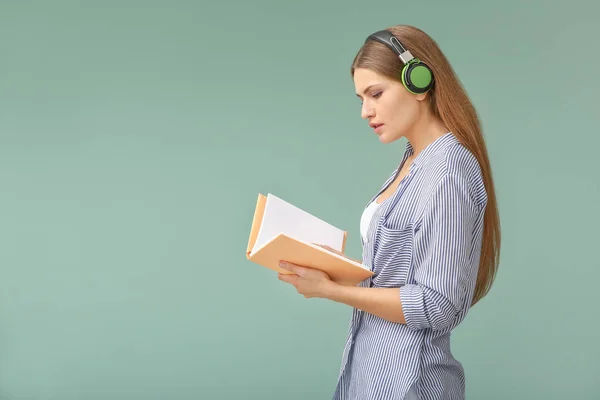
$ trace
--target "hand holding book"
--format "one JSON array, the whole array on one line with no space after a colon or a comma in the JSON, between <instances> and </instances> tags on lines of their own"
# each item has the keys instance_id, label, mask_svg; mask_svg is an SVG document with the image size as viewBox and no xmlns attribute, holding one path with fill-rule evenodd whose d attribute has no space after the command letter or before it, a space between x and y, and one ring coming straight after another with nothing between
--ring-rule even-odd
<instances>
[{"instance_id":1,"label":"hand holding book","mask_svg":"<svg viewBox=\"0 0 600 400\"><path fill-rule=\"evenodd\" d=\"M362 260L359 260L353 259L345 255L344 253L330 247L331 246L316 243L312 243L334 253L346 258L349 260L350 260L357 263L362 263Z\"/></svg>"},{"instance_id":2,"label":"hand holding book","mask_svg":"<svg viewBox=\"0 0 600 400\"><path fill-rule=\"evenodd\" d=\"M286 262L282 260L279 264L280 267L289 272L288 274L279 272L278 279L294 286L299 294L301 294L306 298L326 298L332 292L333 288L337 283L333 282L327 273L324 272L317 269L309 268Z\"/></svg>"}]
</instances>

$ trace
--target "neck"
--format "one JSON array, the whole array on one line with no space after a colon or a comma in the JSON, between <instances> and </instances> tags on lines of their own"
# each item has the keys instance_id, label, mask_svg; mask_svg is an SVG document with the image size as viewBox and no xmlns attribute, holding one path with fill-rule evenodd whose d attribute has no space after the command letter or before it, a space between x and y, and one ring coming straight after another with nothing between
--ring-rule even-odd
<instances>
[{"instance_id":1,"label":"neck","mask_svg":"<svg viewBox=\"0 0 600 400\"><path fill-rule=\"evenodd\" d=\"M422 117L416 123L410 133L407 133L405 136L413 148L413 155L411 159L417 157L420 152L437 139L449 132L448 128L444 126L443 122L427 111L422 113Z\"/></svg>"}]
</instances>

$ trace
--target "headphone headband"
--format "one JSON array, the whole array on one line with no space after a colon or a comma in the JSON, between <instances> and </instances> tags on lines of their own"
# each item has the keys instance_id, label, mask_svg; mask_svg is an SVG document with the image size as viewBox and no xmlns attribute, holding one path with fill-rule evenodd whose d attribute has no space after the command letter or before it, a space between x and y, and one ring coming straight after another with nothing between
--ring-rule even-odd
<instances>
[{"instance_id":1,"label":"headphone headband","mask_svg":"<svg viewBox=\"0 0 600 400\"><path fill-rule=\"evenodd\" d=\"M393 35L390 31L386 30L380 30L368 36L368 38L364 41L373 40L380 42L388 47L398 55L402 62L406 65L410 60L414 59L413 55L403 46L397 37Z\"/></svg>"}]
</instances>

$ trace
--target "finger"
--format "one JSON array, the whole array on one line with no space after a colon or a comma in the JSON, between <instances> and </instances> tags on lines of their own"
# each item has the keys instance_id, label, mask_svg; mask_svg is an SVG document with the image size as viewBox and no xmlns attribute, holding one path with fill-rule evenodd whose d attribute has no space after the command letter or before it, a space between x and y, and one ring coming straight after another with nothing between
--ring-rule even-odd
<instances>
[{"instance_id":1,"label":"finger","mask_svg":"<svg viewBox=\"0 0 600 400\"><path fill-rule=\"evenodd\" d=\"M287 274L279 273L278 275L278 279L284 282L289 283L295 286L296 286L298 278L300 278L295 274Z\"/></svg>"},{"instance_id":2,"label":"finger","mask_svg":"<svg viewBox=\"0 0 600 400\"><path fill-rule=\"evenodd\" d=\"M285 261L284 260L280 260L279 263L279 267L286 270L291 271L293 271L293 266L292 264Z\"/></svg>"},{"instance_id":3,"label":"finger","mask_svg":"<svg viewBox=\"0 0 600 400\"><path fill-rule=\"evenodd\" d=\"M339 254L343 254L337 250L336 250L331 247L327 245L316 244L320 247L331 252Z\"/></svg>"},{"instance_id":4,"label":"finger","mask_svg":"<svg viewBox=\"0 0 600 400\"><path fill-rule=\"evenodd\" d=\"M306 268L289 262L284 261L280 261L279 266L284 269L293 272L298 275L301 276L305 275L307 270Z\"/></svg>"}]
</instances>

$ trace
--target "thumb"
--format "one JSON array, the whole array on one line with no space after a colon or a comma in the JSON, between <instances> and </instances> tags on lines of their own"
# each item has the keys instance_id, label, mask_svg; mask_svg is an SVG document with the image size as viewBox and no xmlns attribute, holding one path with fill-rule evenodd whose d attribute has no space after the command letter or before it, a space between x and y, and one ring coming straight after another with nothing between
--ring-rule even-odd
<instances>
[{"instance_id":1,"label":"thumb","mask_svg":"<svg viewBox=\"0 0 600 400\"><path fill-rule=\"evenodd\" d=\"M303 275L305 270L301 267L295 264L285 261L281 260L279 263L279 266L284 269L297 274L298 275Z\"/></svg>"}]
</instances>

